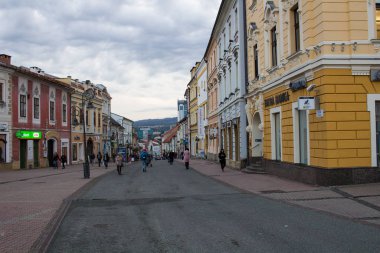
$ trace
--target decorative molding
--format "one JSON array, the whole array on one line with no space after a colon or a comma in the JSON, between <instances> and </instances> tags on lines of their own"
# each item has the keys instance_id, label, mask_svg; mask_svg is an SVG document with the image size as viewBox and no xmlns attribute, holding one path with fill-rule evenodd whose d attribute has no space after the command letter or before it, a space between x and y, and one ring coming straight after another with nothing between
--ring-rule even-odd
<instances>
[{"instance_id":1,"label":"decorative molding","mask_svg":"<svg viewBox=\"0 0 380 253\"><path fill-rule=\"evenodd\" d=\"M369 64L368 66L357 66L359 65L355 66L355 65L351 67L352 73L352 75L357 76L369 76L370 74L370 68Z\"/></svg>"}]
</instances>

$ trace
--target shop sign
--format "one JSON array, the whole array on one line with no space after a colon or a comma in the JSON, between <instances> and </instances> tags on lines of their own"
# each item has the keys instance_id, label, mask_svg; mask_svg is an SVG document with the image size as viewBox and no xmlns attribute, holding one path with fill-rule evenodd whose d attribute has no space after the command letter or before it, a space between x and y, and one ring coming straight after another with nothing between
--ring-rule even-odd
<instances>
[{"instance_id":1,"label":"shop sign","mask_svg":"<svg viewBox=\"0 0 380 253\"><path fill-rule=\"evenodd\" d=\"M298 110L311 110L315 109L315 98L313 97L299 97L298 102Z\"/></svg>"},{"instance_id":2,"label":"shop sign","mask_svg":"<svg viewBox=\"0 0 380 253\"><path fill-rule=\"evenodd\" d=\"M270 97L264 100L265 107L267 107L283 103L290 100L289 99L290 97L288 92L284 92L274 96Z\"/></svg>"},{"instance_id":3,"label":"shop sign","mask_svg":"<svg viewBox=\"0 0 380 253\"><path fill-rule=\"evenodd\" d=\"M20 130L16 132L16 137L20 139L41 139L42 137L42 132L40 131L32 131L24 130Z\"/></svg>"}]
</instances>

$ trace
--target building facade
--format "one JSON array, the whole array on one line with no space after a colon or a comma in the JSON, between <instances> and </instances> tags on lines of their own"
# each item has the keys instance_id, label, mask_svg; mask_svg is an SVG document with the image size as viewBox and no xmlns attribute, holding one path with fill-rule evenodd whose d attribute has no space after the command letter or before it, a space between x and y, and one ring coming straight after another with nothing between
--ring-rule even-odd
<instances>
[{"instance_id":1,"label":"building facade","mask_svg":"<svg viewBox=\"0 0 380 253\"><path fill-rule=\"evenodd\" d=\"M214 160L218 160L219 146L219 120L218 113L219 95L218 84L217 69L217 65L219 61L217 57L217 48L216 37L213 30L205 53L204 58L207 63L207 100L208 98L207 107L208 107L207 114L207 124L205 129L207 142L207 159Z\"/></svg>"},{"instance_id":2,"label":"building facade","mask_svg":"<svg viewBox=\"0 0 380 253\"><path fill-rule=\"evenodd\" d=\"M2 53L0 56L0 169L8 169L12 168L12 105L12 75L15 71L6 66L11 63L11 57Z\"/></svg>"},{"instance_id":3,"label":"building facade","mask_svg":"<svg viewBox=\"0 0 380 253\"><path fill-rule=\"evenodd\" d=\"M198 109L197 114L197 129L198 131L196 139L198 144L198 149L197 156L201 158L207 158L207 136L205 128L208 124L207 113L208 109L207 104L208 100L207 99L207 64L203 58L196 70L198 96L197 101L197 105Z\"/></svg>"},{"instance_id":4,"label":"building facade","mask_svg":"<svg viewBox=\"0 0 380 253\"><path fill-rule=\"evenodd\" d=\"M263 157L265 169L270 173L309 183L322 185L343 184L379 181L379 142L380 89L378 84L380 79L379 1L367 0L337 2L328 0L323 0L317 5L310 1L298 0L286 1L247 1L247 10L249 90L246 109L249 125L247 129L250 135L250 157ZM328 11L334 8L334 14Z\"/></svg>"},{"instance_id":5,"label":"building facade","mask_svg":"<svg viewBox=\"0 0 380 253\"><path fill-rule=\"evenodd\" d=\"M70 157L70 113L71 101L70 94L73 90L70 86L62 82L56 80L37 67L26 68L11 65L11 56L1 55L2 68L10 70L8 72L11 76L11 88L7 91L12 100L10 105L11 109L12 120L11 124L12 128L5 137L9 137L6 144L12 141L11 145L7 146L12 153L7 155L13 169L26 169L52 166L53 153L57 152L60 156L64 154Z\"/></svg>"},{"instance_id":6,"label":"building facade","mask_svg":"<svg viewBox=\"0 0 380 253\"><path fill-rule=\"evenodd\" d=\"M187 101L185 100L177 100L178 119L178 122L182 120L183 118L187 117L188 112L188 108Z\"/></svg>"},{"instance_id":7,"label":"building facade","mask_svg":"<svg viewBox=\"0 0 380 253\"><path fill-rule=\"evenodd\" d=\"M199 62L197 62L195 66L191 69L191 79L188 85L189 93L189 104L190 102L189 111L189 131L190 145L189 149L192 156L197 156L199 148L198 145L199 138L198 137L198 103L198 89L196 73L197 67L199 66Z\"/></svg>"},{"instance_id":8,"label":"building facade","mask_svg":"<svg viewBox=\"0 0 380 253\"><path fill-rule=\"evenodd\" d=\"M246 43L245 34L245 1L241 0L235 1L222 1L215 23L213 31L215 35L217 46L218 64L217 68L219 101L218 107L219 127L219 145L224 149L227 156L227 165L236 168L241 168L246 165L247 155L247 144L245 103L246 85L246 68L245 47Z\"/></svg>"}]
</instances>

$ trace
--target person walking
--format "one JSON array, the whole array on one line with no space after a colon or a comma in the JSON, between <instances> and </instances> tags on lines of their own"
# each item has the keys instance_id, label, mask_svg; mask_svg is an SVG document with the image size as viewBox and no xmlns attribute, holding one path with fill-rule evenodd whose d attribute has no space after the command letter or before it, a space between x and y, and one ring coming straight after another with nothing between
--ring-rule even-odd
<instances>
[{"instance_id":1,"label":"person walking","mask_svg":"<svg viewBox=\"0 0 380 253\"><path fill-rule=\"evenodd\" d=\"M103 157L104 164L106 169L108 169L108 163L110 159L110 155L109 157L108 152L106 152L106 153Z\"/></svg>"},{"instance_id":2,"label":"person walking","mask_svg":"<svg viewBox=\"0 0 380 253\"><path fill-rule=\"evenodd\" d=\"M143 150L140 155L140 158L142 162L142 171L145 172L146 172L147 162L148 154L146 150L147 149L143 149Z\"/></svg>"},{"instance_id":3,"label":"person walking","mask_svg":"<svg viewBox=\"0 0 380 253\"><path fill-rule=\"evenodd\" d=\"M188 148L185 148L185 151L183 153L183 161L184 159L186 169L189 169L189 163L190 157L190 153Z\"/></svg>"},{"instance_id":4,"label":"person walking","mask_svg":"<svg viewBox=\"0 0 380 253\"><path fill-rule=\"evenodd\" d=\"M58 169L58 162L60 159L60 158L57 152L55 152L53 158L53 165L55 169Z\"/></svg>"},{"instance_id":5,"label":"person walking","mask_svg":"<svg viewBox=\"0 0 380 253\"><path fill-rule=\"evenodd\" d=\"M99 151L97 155L97 158L99 167L101 167L102 155L100 151Z\"/></svg>"},{"instance_id":6,"label":"person walking","mask_svg":"<svg viewBox=\"0 0 380 253\"><path fill-rule=\"evenodd\" d=\"M222 171L224 172L224 168L226 165L226 155L224 151L224 149L221 149L218 156L220 161Z\"/></svg>"},{"instance_id":7,"label":"person walking","mask_svg":"<svg viewBox=\"0 0 380 253\"><path fill-rule=\"evenodd\" d=\"M67 162L67 158L65 154L62 154L61 159L62 169L65 169L65 165Z\"/></svg>"},{"instance_id":8,"label":"person walking","mask_svg":"<svg viewBox=\"0 0 380 253\"><path fill-rule=\"evenodd\" d=\"M171 151L169 153L169 162L171 166L173 163L174 157L174 153L175 152Z\"/></svg>"},{"instance_id":9,"label":"person walking","mask_svg":"<svg viewBox=\"0 0 380 253\"><path fill-rule=\"evenodd\" d=\"M118 154L116 157L116 159L117 171L119 175L122 175L121 171L122 165L123 167L123 163L122 159L123 159L121 154Z\"/></svg>"}]
</instances>

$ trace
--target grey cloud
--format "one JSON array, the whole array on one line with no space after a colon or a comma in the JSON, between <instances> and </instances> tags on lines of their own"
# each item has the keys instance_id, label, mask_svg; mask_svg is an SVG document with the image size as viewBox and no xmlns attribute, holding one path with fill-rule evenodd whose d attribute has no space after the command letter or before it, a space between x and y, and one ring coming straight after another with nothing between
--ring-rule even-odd
<instances>
[{"instance_id":1,"label":"grey cloud","mask_svg":"<svg viewBox=\"0 0 380 253\"><path fill-rule=\"evenodd\" d=\"M6 26L0 26L0 44L4 53L12 55L14 65L39 66L47 72L61 76L69 75L82 80L89 79L96 83L101 83L107 86L113 98L112 110L133 119L162 115L162 117L175 115L176 100L183 97L185 87L190 78L189 71L195 62L202 59L221 0L112 0L108 1L98 0L63 0L51 1L7 0L2 2L0 13L0 20L6 20ZM152 107L156 110L152 115L148 113Z\"/></svg>"}]
</instances>

